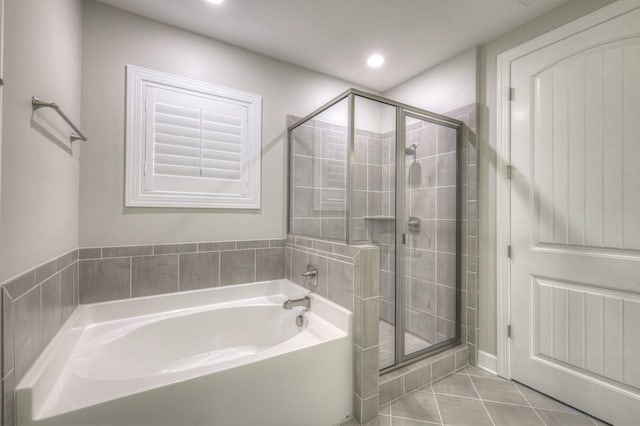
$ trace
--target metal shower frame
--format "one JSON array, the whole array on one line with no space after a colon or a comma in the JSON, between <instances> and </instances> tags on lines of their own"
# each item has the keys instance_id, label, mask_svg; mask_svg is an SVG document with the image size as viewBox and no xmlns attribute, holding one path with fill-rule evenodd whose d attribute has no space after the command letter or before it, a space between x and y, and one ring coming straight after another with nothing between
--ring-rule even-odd
<instances>
[{"instance_id":1,"label":"metal shower frame","mask_svg":"<svg viewBox=\"0 0 640 426\"><path fill-rule=\"evenodd\" d=\"M345 240L334 240L349 244L363 244L363 241L354 241L351 229L353 217L351 206L352 193L354 189L351 184L354 180L354 171L352 165L355 159L355 96L379 102L396 108L396 157L395 208L395 288L396 292L395 327L395 364L380 371L381 375L443 351L459 343L461 334L460 326L461 312L461 237L461 165L461 156L463 123L455 119L388 99L378 95L351 88L342 93L314 111L288 127L287 144L288 171L287 176L287 234L315 238L307 235L293 233L291 227L291 210L290 205L292 185L292 131L342 101L348 99L348 110L347 131L349 150L347 165L347 175ZM404 333L405 329L404 310L404 286L399 284L404 283L405 263L406 220L405 203L406 188L405 177L405 148L406 120L407 116L456 129L457 141L456 216L456 300L457 312L455 337L412 353L408 356L404 352ZM398 301L402 301L400 305L402 309L398 309Z\"/></svg>"}]
</instances>

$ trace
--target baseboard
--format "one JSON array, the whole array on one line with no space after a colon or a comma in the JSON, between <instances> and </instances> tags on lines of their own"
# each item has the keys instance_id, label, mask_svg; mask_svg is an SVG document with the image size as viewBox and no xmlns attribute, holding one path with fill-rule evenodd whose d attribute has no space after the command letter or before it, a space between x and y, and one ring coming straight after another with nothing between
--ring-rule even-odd
<instances>
[{"instance_id":1,"label":"baseboard","mask_svg":"<svg viewBox=\"0 0 640 426\"><path fill-rule=\"evenodd\" d=\"M478 361L477 366L493 374L497 374L497 358L495 355L482 351L478 351Z\"/></svg>"}]
</instances>

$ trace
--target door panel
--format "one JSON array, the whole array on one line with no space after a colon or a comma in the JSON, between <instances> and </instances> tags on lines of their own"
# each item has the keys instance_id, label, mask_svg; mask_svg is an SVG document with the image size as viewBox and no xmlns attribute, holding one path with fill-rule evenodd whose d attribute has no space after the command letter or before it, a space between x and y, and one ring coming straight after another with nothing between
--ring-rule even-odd
<instances>
[{"instance_id":1,"label":"door panel","mask_svg":"<svg viewBox=\"0 0 640 426\"><path fill-rule=\"evenodd\" d=\"M640 315L640 297L631 296L623 292L601 289L578 283L535 277L530 280L532 300L532 355L541 357L551 363L570 368L575 367L594 377L601 376L611 381L637 387L640 383L638 372L633 366L640 355L640 347L633 333L627 332L625 337L625 330L637 330L638 323L631 322ZM625 365L632 368L627 372Z\"/></svg>"},{"instance_id":2,"label":"door panel","mask_svg":"<svg viewBox=\"0 0 640 426\"><path fill-rule=\"evenodd\" d=\"M639 65L634 59L640 58L640 38L636 37L620 42L607 43L564 60L533 76L533 118L532 152L533 162L532 176L535 184L537 211L532 212L538 242L542 243L640 250L640 221L634 220L640 213L640 204L633 201L625 207L623 193L627 187L627 195L638 195L632 188L639 183L640 172L635 161L626 158L625 149L630 154L637 150L637 136L640 131L640 122L636 119L624 120L626 109L638 108L638 77L633 75L633 67Z\"/></svg>"},{"instance_id":3,"label":"door panel","mask_svg":"<svg viewBox=\"0 0 640 426\"><path fill-rule=\"evenodd\" d=\"M404 269L403 292L404 304L397 315L403 315L404 333L398 336L398 341L403 343L403 361L439 348L454 341L458 338L458 239L458 136L457 129L421 116L404 112L405 144L404 168L405 172L404 188L405 212L403 227L406 238L404 249Z\"/></svg>"},{"instance_id":4,"label":"door panel","mask_svg":"<svg viewBox=\"0 0 640 426\"><path fill-rule=\"evenodd\" d=\"M511 62L511 84L516 93L511 105L511 162L513 169L511 188L511 297L512 315L511 366L513 378L591 414L618 425L632 425L640 416L640 331L640 147L640 9L635 9L535 51Z\"/></svg>"}]
</instances>

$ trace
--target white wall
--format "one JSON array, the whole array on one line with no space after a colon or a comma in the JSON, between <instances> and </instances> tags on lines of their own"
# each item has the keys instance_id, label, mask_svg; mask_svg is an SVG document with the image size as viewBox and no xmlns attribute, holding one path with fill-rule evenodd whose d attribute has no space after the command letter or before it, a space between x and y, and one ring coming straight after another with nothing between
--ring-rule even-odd
<instances>
[{"instance_id":1,"label":"white wall","mask_svg":"<svg viewBox=\"0 0 640 426\"><path fill-rule=\"evenodd\" d=\"M78 173L79 141L72 146L68 141L69 129L61 119L50 111L37 112L33 117L37 123L33 123L30 100L33 95L58 103L73 120L80 124L81 38L81 25L82 7L80 0L5 0L4 33L4 75L1 183L0 222L0 282L21 273L76 247L78 240Z\"/></svg>"},{"instance_id":2,"label":"white wall","mask_svg":"<svg viewBox=\"0 0 640 426\"><path fill-rule=\"evenodd\" d=\"M497 225L495 220L496 204L496 169L496 110L497 106L496 91L497 82L496 77L497 55L597 9L611 2L613 0L574 0L545 15L480 47L480 98L482 104L480 130L480 210L479 251L480 255L479 272L479 349L492 354L496 354L496 245L495 234Z\"/></svg>"},{"instance_id":3,"label":"white wall","mask_svg":"<svg viewBox=\"0 0 640 426\"><path fill-rule=\"evenodd\" d=\"M384 96L391 99L430 111L438 113L444 113L477 102L477 48L473 47L464 51L395 87L385 92Z\"/></svg>"},{"instance_id":4,"label":"white wall","mask_svg":"<svg viewBox=\"0 0 640 426\"><path fill-rule=\"evenodd\" d=\"M83 123L92 140L82 150L80 194L80 247L211 240L277 238L284 236L286 215L284 191L286 170L285 151L285 118L287 114L304 116L350 87L349 83L297 67L88 0L84 2L83 37L83 73L82 77ZM261 211L124 208L125 64L131 64L259 94L263 97L262 206Z\"/></svg>"}]
</instances>

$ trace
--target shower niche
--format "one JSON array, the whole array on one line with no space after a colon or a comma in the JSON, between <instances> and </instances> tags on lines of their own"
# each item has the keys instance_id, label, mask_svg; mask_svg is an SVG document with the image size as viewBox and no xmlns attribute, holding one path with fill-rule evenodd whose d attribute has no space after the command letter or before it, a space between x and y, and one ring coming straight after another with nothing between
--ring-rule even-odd
<instances>
[{"instance_id":1,"label":"shower niche","mask_svg":"<svg viewBox=\"0 0 640 426\"><path fill-rule=\"evenodd\" d=\"M460 340L459 311L460 294L459 259L460 255L459 172L460 121L402 104L352 88L289 128L289 207L288 230L291 234L338 241L353 245L368 244L379 246L380 256L379 341L379 370L389 371L455 344Z\"/></svg>"}]
</instances>

